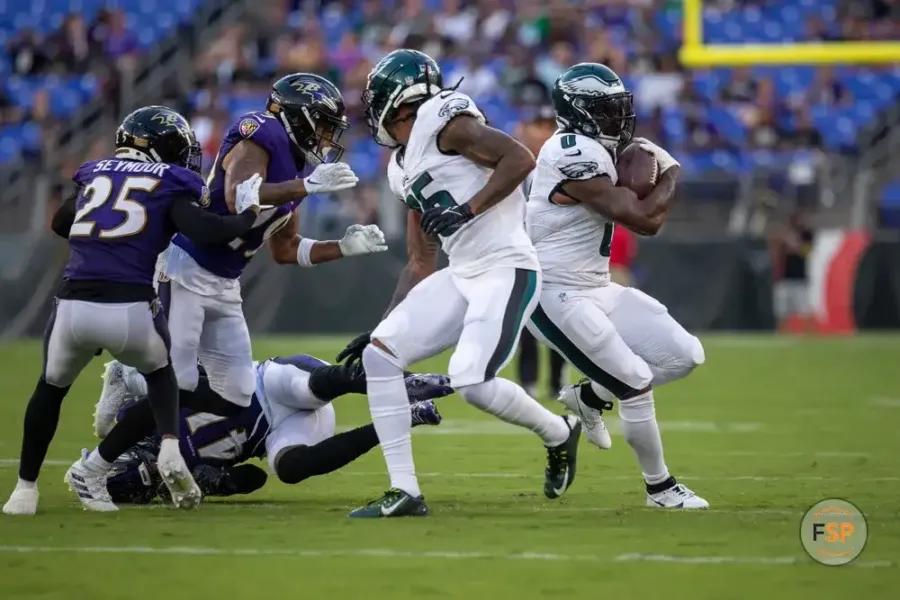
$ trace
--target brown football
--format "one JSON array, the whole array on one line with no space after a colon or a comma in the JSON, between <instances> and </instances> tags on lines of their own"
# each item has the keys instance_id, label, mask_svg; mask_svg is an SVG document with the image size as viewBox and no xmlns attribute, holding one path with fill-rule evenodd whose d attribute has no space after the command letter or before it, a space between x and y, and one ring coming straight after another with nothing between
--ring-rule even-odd
<instances>
[{"instance_id":1,"label":"brown football","mask_svg":"<svg viewBox=\"0 0 900 600\"><path fill-rule=\"evenodd\" d=\"M640 147L638 143L633 143L619 153L616 167L618 175L618 185L630 189L640 198L646 197L656 185L659 173L659 167L654 155Z\"/></svg>"}]
</instances>

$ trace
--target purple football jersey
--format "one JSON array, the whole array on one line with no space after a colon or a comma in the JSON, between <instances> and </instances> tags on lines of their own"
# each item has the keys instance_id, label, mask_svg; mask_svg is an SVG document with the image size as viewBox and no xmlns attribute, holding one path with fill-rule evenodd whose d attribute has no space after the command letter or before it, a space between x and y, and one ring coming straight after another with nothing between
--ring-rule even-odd
<instances>
[{"instance_id":1,"label":"purple football jersey","mask_svg":"<svg viewBox=\"0 0 900 600\"><path fill-rule=\"evenodd\" d=\"M265 183L279 183L297 178L300 174L294 159L292 144L284 128L274 115L266 112L252 112L244 115L231 126L225 136L214 163L209 183L211 201L207 210L223 215L230 214L225 198L225 175L222 165L223 158L241 141L249 140L263 148L269 156ZM218 276L232 279L240 277L245 266L270 236L286 224L301 200L300 199L281 206L261 211L250 231L226 245L204 246L197 244L180 234L174 238L174 243L186 251L201 267Z\"/></svg>"},{"instance_id":2,"label":"purple football jersey","mask_svg":"<svg viewBox=\"0 0 900 600\"><path fill-rule=\"evenodd\" d=\"M203 205L208 202L209 193L201 177L188 169L174 165L115 159L106 159L84 163L72 178L81 188L77 202L76 214L69 236L70 256L63 276L70 280L95 280L136 284L152 284L157 257L167 246L176 230L168 214L170 202L188 197Z\"/></svg>"},{"instance_id":3,"label":"purple football jersey","mask_svg":"<svg viewBox=\"0 0 900 600\"><path fill-rule=\"evenodd\" d=\"M269 424L254 393L250 406L240 411L237 415L227 418L205 413L200 413L187 409L181 409L181 426L180 447L182 455L190 468L202 463L224 466L234 466L255 457L265 456L265 440L269 431Z\"/></svg>"}]
</instances>

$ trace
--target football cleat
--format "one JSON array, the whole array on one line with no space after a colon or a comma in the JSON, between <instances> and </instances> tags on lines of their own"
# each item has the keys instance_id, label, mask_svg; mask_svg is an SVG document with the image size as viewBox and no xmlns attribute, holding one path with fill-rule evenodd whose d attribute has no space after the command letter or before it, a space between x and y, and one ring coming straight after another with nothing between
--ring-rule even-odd
<instances>
[{"instance_id":1,"label":"football cleat","mask_svg":"<svg viewBox=\"0 0 900 600\"><path fill-rule=\"evenodd\" d=\"M2 509L3 514L10 515L28 516L36 514L39 498L39 494L37 488L26 489L17 487L12 493L9 499Z\"/></svg>"},{"instance_id":2,"label":"football cleat","mask_svg":"<svg viewBox=\"0 0 900 600\"><path fill-rule=\"evenodd\" d=\"M170 437L162 440L157 461L157 470L169 492L172 503L176 508L192 509L198 506L202 499L202 493L186 464L180 452L178 441Z\"/></svg>"},{"instance_id":3,"label":"football cleat","mask_svg":"<svg viewBox=\"0 0 900 600\"><path fill-rule=\"evenodd\" d=\"M364 506L353 511L349 514L349 518L384 518L407 517L419 517L426 516L430 513L423 496L415 497L399 489L391 488L382 497Z\"/></svg>"},{"instance_id":4,"label":"football cleat","mask_svg":"<svg viewBox=\"0 0 900 600\"><path fill-rule=\"evenodd\" d=\"M421 425L430 425L435 426L441 424L442 417L433 401L429 400L421 402L411 405L411 412L412 426L415 427Z\"/></svg>"},{"instance_id":5,"label":"football cleat","mask_svg":"<svg viewBox=\"0 0 900 600\"><path fill-rule=\"evenodd\" d=\"M663 490L651 492L651 489L658 489L661 485L651 486L647 485L647 506L652 507L678 509L705 509L709 508L709 502L698 496L691 490L685 486L676 482L675 478L671 477L662 485L669 485Z\"/></svg>"},{"instance_id":6,"label":"football cleat","mask_svg":"<svg viewBox=\"0 0 900 600\"><path fill-rule=\"evenodd\" d=\"M556 400L565 406L567 410L579 416L584 426L585 434L589 442L602 449L609 449L611 445L611 437L602 417L603 410L590 407L582 401L582 396L586 393L592 393L589 380L584 379L576 384L562 387ZM604 410L612 410L613 403L604 401L607 406Z\"/></svg>"},{"instance_id":7,"label":"football cleat","mask_svg":"<svg viewBox=\"0 0 900 600\"><path fill-rule=\"evenodd\" d=\"M90 453L87 449L82 449L82 458L75 462L65 474L64 479L70 490L76 493L84 510L99 512L113 512L118 511L118 507L113 503L107 488L107 473L98 471L87 464L87 459Z\"/></svg>"},{"instance_id":8,"label":"football cleat","mask_svg":"<svg viewBox=\"0 0 900 600\"><path fill-rule=\"evenodd\" d=\"M105 369L102 377L103 383L101 395L95 407L94 416L94 432L96 436L102 439L110 432L115 424L117 415L125 402L127 393L125 381L125 365L115 360L105 364Z\"/></svg>"},{"instance_id":9,"label":"football cleat","mask_svg":"<svg viewBox=\"0 0 900 600\"><path fill-rule=\"evenodd\" d=\"M544 493L547 498L554 499L562 496L574 481L576 473L578 443L582 428L581 423L577 417L570 415L561 417L570 431L569 437L560 445L553 447L547 447L547 464L545 472Z\"/></svg>"},{"instance_id":10,"label":"football cleat","mask_svg":"<svg viewBox=\"0 0 900 600\"><path fill-rule=\"evenodd\" d=\"M410 403L413 404L427 400L437 399L452 394L454 390L450 386L450 378L445 376L436 374L412 374L405 378L406 388Z\"/></svg>"}]
</instances>

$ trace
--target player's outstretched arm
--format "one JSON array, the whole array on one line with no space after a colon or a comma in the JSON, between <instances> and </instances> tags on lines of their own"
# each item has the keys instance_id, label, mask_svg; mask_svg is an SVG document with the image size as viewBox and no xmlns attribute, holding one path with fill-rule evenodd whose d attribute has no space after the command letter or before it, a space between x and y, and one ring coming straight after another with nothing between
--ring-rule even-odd
<instances>
[{"instance_id":1,"label":"player's outstretched arm","mask_svg":"<svg viewBox=\"0 0 900 600\"><path fill-rule=\"evenodd\" d=\"M457 153L480 165L494 170L486 185L469 200L468 204L473 214L477 215L487 210L509 196L526 178L535 167L535 159L532 153L523 145L502 131L489 127L471 115L461 114L452 119L441 131L437 141L439 150L446 153Z\"/></svg>"},{"instance_id":2,"label":"player's outstretched arm","mask_svg":"<svg viewBox=\"0 0 900 600\"><path fill-rule=\"evenodd\" d=\"M236 215L219 215L206 211L189 198L178 198L169 206L169 216L176 229L194 242L204 245L224 244L248 232L253 227L257 212L250 209Z\"/></svg>"},{"instance_id":3,"label":"player's outstretched arm","mask_svg":"<svg viewBox=\"0 0 900 600\"><path fill-rule=\"evenodd\" d=\"M306 179L296 179L278 183L263 183L259 191L260 204L278 206L319 192L324 193L348 189L355 186L359 179L345 163L320 164ZM238 185L257 172L265 178L269 160L267 151L250 140L243 140L235 146L222 162L224 172L225 170L226 202L230 210L234 211Z\"/></svg>"},{"instance_id":4,"label":"player's outstretched arm","mask_svg":"<svg viewBox=\"0 0 900 600\"><path fill-rule=\"evenodd\" d=\"M269 238L268 245L273 258L279 264L297 264L308 267L350 256L387 250L383 233L376 225L353 225L349 227L343 239L334 241L322 241L300 237L299 232L299 218L296 211L286 225Z\"/></svg>"},{"instance_id":5,"label":"player's outstretched arm","mask_svg":"<svg viewBox=\"0 0 900 600\"><path fill-rule=\"evenodd\" d=\"M237 186L236 215L219 215L206 211L190 197L176 198L169 206L169 217L177 230L199 244L224 244L248 232L253 226L260 210L258 197L262 179L259 174L255 174ZM204 185L203 193L208 193Z\"/></svg>"},{"instance_id":6,"label":"player's outstretched arm","mask_svg":"<svg viewBox=\"0 0 900 600\"><path fill-rule=\"evenodd\" d=\"M225 197L229 210L235 212L238 185L255 174L260 174L264 179L266 174L269 160L269 155L260 145L248 140L242 140L226 156L222 162L222 167L225 173ZM302 180L291 180L280 183L264 183L260 186L259 193L260 205L281 205L306 195Z\"/></svg>"},{"instance_id":7,"label":"player's outstretched arm","mask_svg":"<svg viewBox=\"0 0 900 600\"><path fill-rule=\"evenodd\" d=\"M436 270L439 244L435 238L426 235L421 228L421 214L410 210L407 214L407 263L399 278L390 304L385 313L386 317L406 296L410 290Z\"/></svg>"}]
</instances>

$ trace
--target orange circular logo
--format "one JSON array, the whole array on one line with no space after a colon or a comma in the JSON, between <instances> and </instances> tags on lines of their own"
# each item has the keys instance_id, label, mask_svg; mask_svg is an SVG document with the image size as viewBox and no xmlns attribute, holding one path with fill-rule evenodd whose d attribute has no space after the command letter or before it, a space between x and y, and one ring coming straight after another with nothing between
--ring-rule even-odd
<instances>
[{"instance_id":1,"label":"orange circular logo","mask_svg":"<svg viewBox=\"0 0 900 600\"><path fill-rule=\"evenodd\" d=\"M860 555L865 547L867 539L867 524L863 513L853 503L840 499L828 499L818 502L806 511L800 526L800 536L803 547L812 558L823 565L838 566L850 563Z\"/></svg>"}]
</instances>

